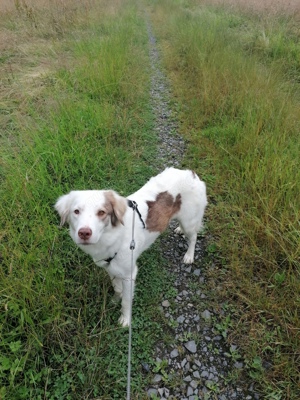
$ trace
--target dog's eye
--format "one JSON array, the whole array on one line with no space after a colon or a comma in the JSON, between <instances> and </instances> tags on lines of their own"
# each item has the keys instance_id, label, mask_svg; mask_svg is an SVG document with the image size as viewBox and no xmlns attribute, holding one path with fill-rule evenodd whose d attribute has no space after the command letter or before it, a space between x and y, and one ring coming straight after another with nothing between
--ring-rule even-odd
<instances>
[{"instance_id":1,"label":"dog's eye","mask_svg":"<svg viewBox=\"0 0 300 400\"><path fill-rule=\"evenodd\" d=\"M80 211L77 209L75 209L74 212L76 215L80 214Z\"/></svg>"},{"instance_id":2,"label":"dog's eye","mask_svg":"<svg viewBox=\"0 0 300 400\"><path fill-rule=\"evenodd\" d=\"M106 214L105 211L101 210L100 209L97 213L97 216L101 217L105 215Z\"/></svg>"}]
</instances>

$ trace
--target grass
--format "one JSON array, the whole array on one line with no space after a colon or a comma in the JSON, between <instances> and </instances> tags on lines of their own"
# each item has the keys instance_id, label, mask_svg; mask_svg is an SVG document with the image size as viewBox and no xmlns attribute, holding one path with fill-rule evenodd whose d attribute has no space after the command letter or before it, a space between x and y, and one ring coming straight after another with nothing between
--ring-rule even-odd
<instances>
[{"instance_id":1,"label":"grass","mask_svg":"<svg viewBox=\"0 0 300 400\"><path fill-rule=\"evenodd\" d=\"M152 160L155 156L156 140L151 133L152 117L149 102L149 81L148 38L143 14L134 1L32 1L1 2L0 65L1 86L0 119L2 157L0 163L1 198L0 289L0 399L103 399L124 398L126 393L127 331L118 327L119 307L111 302L111 286L105 274L74 246L66 230L58 228L59 220L52 207L57 197L71 189L112 187L125 196L140 187L152 173ZM210 200L208 222L213 241L206 250L219 262L216 275L211 274L212 287L223 286L222 299L226 299L226 318L215 323L219 333L239 346L240 352L230 357L243 357L249 376L259 385L265 399L299 399L299 393L299 188L299 45L298 14L256 13L254 9L217 6L194 0L152 2L149 9L163 53L166 70L171 80L182 132L189 141L185 164L195 169L207 183ZM141 258L134 308L132 396L141 400L147 379L142 370L142 363L151 364L151 352L156 340L164 335L156 306L171 277L156 274L162 263L157 246Z\"/></svg>"},{"instance_id":2,"label":"grass","mask_svg":"<svg viewBox=\"0 0 300 400\"><path fill-rule=\"evenodd\" d=\"M6 38L1 67L2 90L1 117L1 204L0 338L0 399L102 399L125 398L127 366L127 331L118 327L119 307L111 302L112 288L104 272L93 264L91 260L75 248L66 230L59 229L59 220L52 207L57 197L71 189L100 188L113 188L126 195L137 189L153 173L149 161L155 151L156 140L151 134L152 118L148 101L149 81L147 51L148 36L144 23L132 2L88 2L16 3L16 8L6 12L2 25ZM153 248L141 258L139 281L149 289L143 293L137 283L134 312L133 335L132 398L139 398L147 378L143 374L141 362L150 363L153 344L161 334L161 327L156 308L168 277L160 277L158 282L156 271L162 263L157 248Z\"/></svg>"},{"instance_id":3,"label":"grass","mask_svg":"<svg viewBox=\"0 0 300 400\"><path fill-rule=\"evenodd\" d=\"M300 269L299 210L299 149L299 35L296 16L271 14L258 16L246 9L238 10L221 6L212 7L201 1L171 1L155 2L152 8L152 19L156 27L156 32L160 39L165 66L172 81L173 93L179 106L182 133L187 137L189 144L185 164L196 169L207 183L210 197L209 218L209 230L213 235L218 251L227 261L227 276L223 295L237 306L238 321L231 335L242 346L249 371L261 385L261 390L270 398L299 398L299 300L300 295L299 274ZM258 369L259 359L262 367Z\"/></svg>"}]
</instances>

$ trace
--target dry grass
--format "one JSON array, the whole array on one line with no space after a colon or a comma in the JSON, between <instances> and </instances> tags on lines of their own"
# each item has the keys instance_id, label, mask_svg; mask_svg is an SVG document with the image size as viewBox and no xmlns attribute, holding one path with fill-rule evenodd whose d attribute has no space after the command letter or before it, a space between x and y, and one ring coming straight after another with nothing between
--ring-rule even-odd
<instances>
[{"instance_id":1,"label":"dry grass","mask_svg":"<svg viewBox=\"0 0 300 400\"><path fill-rule=\"evenodd\" d=\"M255 12L265 12L273 14L279 14L283 13L288 14L296 14L300 13L300 4L299 0L246 0L211 0L207 1L204 1L208 4L213 5L220 5L234 7L243 10Z\"/></svg>"},{"instance_id":2,"label":"dry grass","mask_svg":"<svg viewBox=\"0 0 300 400\"><path fill-rule=\"evenodd\" d=\"M64 66L68 59L68 55L64 48L65 39L69 36L70 27L80 30L88 20L92 18L96 7L103 5L107 9L105 0L97 5L95 0L56 0L52 1L48 0L3 0L0 5L0 93L2 100L1 108L9 115L13 107L15 115L22 112L22 104L25 100L27 95L34 96L44 90L46 79L58 68ZM0 126L5 130L6 123L11 119L3 117L0 122ZM15 98L20 105L19 109L14 108Z\"/></svg>"}]
</instances>

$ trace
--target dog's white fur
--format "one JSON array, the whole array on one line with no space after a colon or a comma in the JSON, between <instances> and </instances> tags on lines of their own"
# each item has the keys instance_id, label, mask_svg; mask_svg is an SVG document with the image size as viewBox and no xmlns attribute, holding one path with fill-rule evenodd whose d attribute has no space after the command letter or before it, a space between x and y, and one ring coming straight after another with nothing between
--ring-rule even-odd
<instances>
[{"instance_id":1,"label":"dog's white fur","mask_svg":"<svg viewBox=\"0 0 300 400\"><path fill-rule=\"evenodd\" d=\"M122 299L122 314L119 321L123 326L128 326L130 322L130 303L133 297L134 284L137 273L136 261L142 252L149 247L166 227L171 219L175 219L180 223L175 232L185 234L189 241L189 246L183 260L186 264L193 263L197 232L201 229L203 216L207 203L205 183L201 181L195 173L189 170L180 170L173 168L168 168L163 172L152 178L139 190L127 198L137 203L139 211L146 225L145 229L137 213L135 217L134 233L135 237L135 248L133 254L133 270L131 276L131 253L130 246L132 235L133 210L127 205L127 199L111 190L97 190L73 191L59 198L55 204L55 208L61 217L61 224L68 222L70 229L70 234L75 243L85 252L91 256L97 265L106 269L112 281L116 296Z\"/></svg>"}]
</instances>

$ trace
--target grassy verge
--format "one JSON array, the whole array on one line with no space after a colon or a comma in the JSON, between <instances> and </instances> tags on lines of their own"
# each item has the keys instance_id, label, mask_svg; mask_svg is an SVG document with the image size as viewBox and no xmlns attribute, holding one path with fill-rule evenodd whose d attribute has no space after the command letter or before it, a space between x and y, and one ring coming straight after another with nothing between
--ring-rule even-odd
<instances>
[{"instance_id":1,"label":"grassy verge","mask_svg":"<svg viewBox=\"0 0 300 400\"><path fill-rule=\"evenodd\" d=\"M231 337L242 346L250 375L261 384L261 389L268 398L299 398L299 347L300 250L299 231L300 153L299 130L299 61L300 53L297 21L292 17L273 15L267 17L223 7L212 7L201 1L166 1L154 3L152 16L163 51L165 65L173 84L173 92L179 104L179 113L182 131L190 141L185 164L196 169L208 184L211 203L209 210L209 228L213 235L221 256L228 261L223 295L236 305L237 321Z\"/></svg>"},{"instance_id":2,"label":"grassy verge","mask_svg":"<svg viewBox=\"0 0 300 400\"><path fill-rule=\"evenodd\" d=\"M111 286L104 272L92 264L90 259L75 248L66 230L60 230L53 206L58 196L71 189L112 187L125 195L137 189L152 173L149 159L155 150L155 139L150 135L151 119L148 102L148 80L147 31L132 2L104 1L46 2L15 2L16 8L2 12L2 33L5 37L1 61L2 96L1 105L1 185L0 304L0 399L55 399L126 398L127 331L118 327L119 305L110 304ZM133 398L141 398L141 388L145 383L141 368L141 361L148 363L154 340L162 333L154 306L164 288L164 279L157 280L156 270L161 262L154 247L150 256L146 254L141 258L139 279L149 290L142 293L137 286L134 315L133 360L132 380Z\"/></svg>"}]
</instances>

